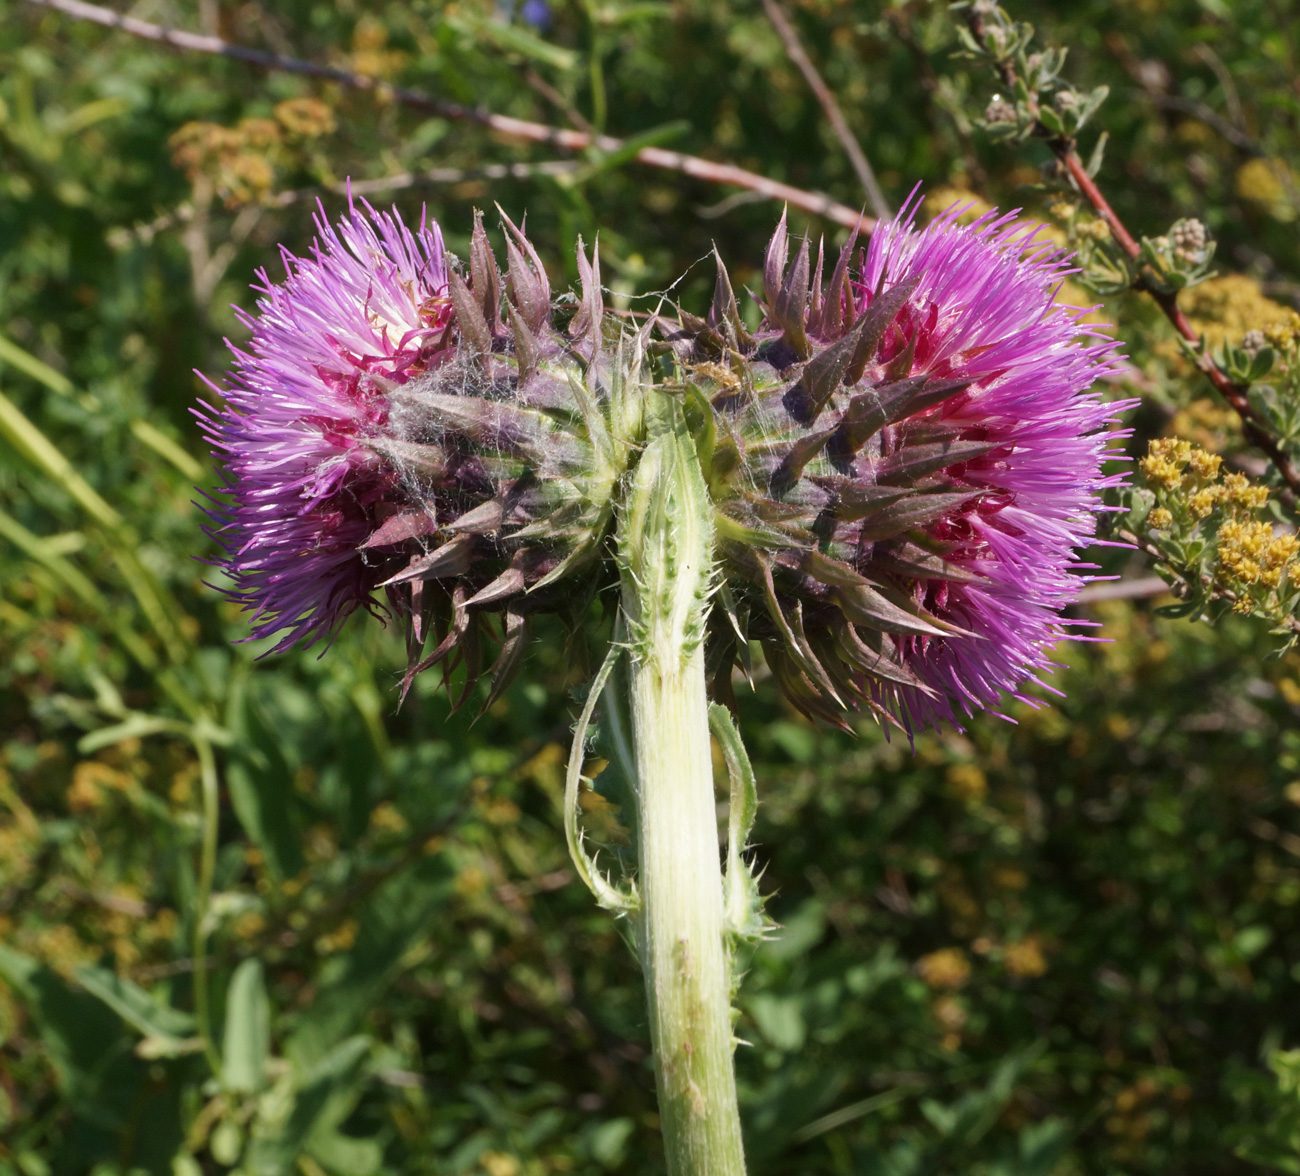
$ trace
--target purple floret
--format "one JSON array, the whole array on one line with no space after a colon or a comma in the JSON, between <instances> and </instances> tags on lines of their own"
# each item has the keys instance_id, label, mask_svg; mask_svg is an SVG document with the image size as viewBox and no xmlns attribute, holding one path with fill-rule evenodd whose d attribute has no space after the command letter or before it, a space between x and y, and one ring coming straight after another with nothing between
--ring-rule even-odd
<instances>
[{"instance_id":1,"label":"purple floret","mask_svg":"<svg viewBox=\"0 0 1300 1176\"><path fill-rule=\"evenodd\" d=\"M438 225L424 222L413 232L393 213L380 213L364 202L352 206L336 229L320 210L315 219L319 236L306 259L281 250L287 277L277 285L259 270L257 313L236 312L252 334L246 350L230 346L236 361L226 387L208 384L225 403L195 410L203 430L225 469L224 501L211 501L212 533L225 550L221 564L236 584L228 594L252 612L253 638L282 634L275 651L330 635L391 572L382 558L364 558L361 549L387 519L407 505L392 467L379 458L370 442L383 433L388 413L387 391L438 364L445 354L451 309L445 250Z\"/></svg>"},{"instance_id":2,"label":"purple floret","mask_svg":"<svg viewBox=\"0 0 1300 1176\"><path fill-rule=\"evenodd\" d=\"M916 581L911 595L933 615L967 630L969 636L898 638L906 662L935 694L893 684L877 687L878 698L914 726L958 721L958 716L996 705L1007 695L1031 702L1021 692L1026 682L1050 668L1050 648L1068 633L1060 614L1087 581L1076 553L1093 539L1103 490L1123 483L1125 475L1102 472L1123 432L1112 427L1126 403L1106 402L1091 386L1117 364L1117 343L1080 319L1085 312L1054 301L1062 278L1072 270L1071 258L1008 215L988 214L967 227L955 223L962 209L952 209L920 231L907 215L879 228L870 241L855 294L859 313L869 305L871 292L920 274L917 289L881 349L884 363L915 337L916 355L910 374L975 381L968 392L925 417L962 428L963 435L1004 442L989 458L968 463L960 479L990 493L929 527L930 536L950 548L944 558L981 575L981 583Z\"/></svg>"}]
</instances>

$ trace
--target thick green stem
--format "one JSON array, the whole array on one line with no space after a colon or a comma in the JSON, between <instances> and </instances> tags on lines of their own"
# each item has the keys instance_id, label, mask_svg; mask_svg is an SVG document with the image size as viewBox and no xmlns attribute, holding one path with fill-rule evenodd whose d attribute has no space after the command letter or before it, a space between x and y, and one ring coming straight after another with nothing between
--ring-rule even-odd
<instances>
[{"instance_id":1,"label":"thick green stem","mask_svg":"<svg viewBox=\"0 0 1300 1176\"><path fill-rule=\"evenodd\" d=\"M641 957L646 979L662 1128L670 1176L742 1176L745 1171L733 1066L730 1003L730 979L702 647L685 659L633 661L630 687L639 791Z\"/></svg>"},{"instance_id":2,"label":"thick green stem","mask_svg":"<svg viewBox=\"0 0 1300 1176\"><path fill-rule=\"evenodd\" d=\"M714 563L714 518L693 442L679 405L667 398L649 404L650 441L636 466L619 519L619 537L638 813L639 952L646 979L662 1128L669 1176L744 1176L744 1161L732 1056L730 959L714 793L703 644Z\"/></svg>"}]
</instances>

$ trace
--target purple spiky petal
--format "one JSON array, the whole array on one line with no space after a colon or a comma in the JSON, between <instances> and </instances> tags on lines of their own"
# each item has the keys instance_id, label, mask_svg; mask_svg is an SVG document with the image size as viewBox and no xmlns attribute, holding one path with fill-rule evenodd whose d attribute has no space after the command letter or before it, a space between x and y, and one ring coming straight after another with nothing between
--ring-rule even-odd
<instances>
[{"instance_id":1,"label":"purple spiky petal","mask_svg":"<svg viewBox=\"0 0 1300 1176\"><path fill-rule=\"evenodd\" d=\"M235 583L230 595L251 611L253 637L280 635L276 651L332 633L346 616L365 603L389 571L383 559L358 554L405 504L392 467L380 460L369 441L383 431L388 412L387 390L435 367L447 349L451 313L447 259L438 225L423 220L413 232L393 213L379 212L362 201L334 227L320 208L315 219L318 235L308 258L281 251L287 278L276 284L260 270L256 313L237 312L252 336L245 350L230 345L236 361L225 388L208 383L225 406L201 405L195 413L225 472L226 501L211 503L212 532L225 550L224 567Z\"/></svg>"}]
</instances>

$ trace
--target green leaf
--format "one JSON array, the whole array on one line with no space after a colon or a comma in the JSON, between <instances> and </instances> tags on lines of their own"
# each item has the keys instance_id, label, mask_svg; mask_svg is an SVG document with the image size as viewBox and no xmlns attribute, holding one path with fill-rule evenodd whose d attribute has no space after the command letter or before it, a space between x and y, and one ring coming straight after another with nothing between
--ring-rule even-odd
<instances>
[{"instance_id":1,"label":"green leaf","mask_svg":"<svg viewBox=\"0 0 1300 1176\"><path fill-rule=\"evenodd\" d=\"M229 1119L226 1119L217 1124L211 1135L209 1146L213 1159L225 1166L232 1166L237 1163L243 1150L245 1140L244 1133L239 1124Z\"/></svg>"},{"instance_id":2,"label":"green leaf","mask_svg":"<svg viewBox=\"0 0 1300 1176\"><path fill-rule=\"evenodd\" d=\"M1252 382L1261 379L1270 372L1276 359L1276 354L1270 346L1263 346L1250 361L1247 373L1247 379Z\"/></svg>"},{"instance_id":3,"label":"green leaf","mask_svg":"<svg viewBox=\"0 0 1300 1176\"><path fill-rule=\"evenodd\" d=\"M297 1160L319 1133L322 1141L348 1116L360 1096L365 1078L360 1067L372 1048L369 1037L355 1035L327 1052L313 1065L297 1072L288 1079L292 1086L288 1100L272 1099L263 1102L263 1113L254 1124L244 1162L247 1176L290 1176ZM354 1176L343 1171L339 1176Z\"/></svg>"},{"instance_id":4,"label":"green leaf","mask_svg":"<svg viewBox=\"0 0 1300 1176\"><path fill-rule=\"evenodd\" d=\"M572 50L550 43L526 29L497 20L484 19L468 12L460 12L454 19L455 26L464 28L476 36L502 49L541 63L563 72L574 69L578 60L578 54Z\"/></svg>"},{"instance_id":5,"label":"green leaf","mask_svg":"<svg viewBox=\"0 0 1300 1176\"><path fill-rule=\"evenodd\" d=\"M140 986L104 968L96 966L84 966L76 969L74 976L84 989L104 1003L133 1028L148 1037L176 1040L191 1037L196 1031L195 1019L191 1014L157 1002Z\"/></svg>"},{"instance_id":6,"label":"green leaf","mask_svg":"<svg viewBox=\"0 0 1300 1176\"><path fill-rule=\"evenodd\" d=\"M748 1009L764 1038L774 1047L785 1052L796 1052L802 1048L808 1032L798 997L780 996L770 993L759 993L748 1001Z\"/></svg>"},{"instance_id":7,"label":"green leaf","mask_svg":"<svg viewBox=\"0 0 1300 1176\"><path fill-rule=\"evenodd\" d=\"M1101 167L1104 160L1105 151L1109 136L1109 132L1103 130L1099 135L1087 162L1086 171L1090 177L1095 178Z\"/></svg>"},{"instance_id":8,"label":"green leaf","mask_svg":"<svg viewBox=\"0 0 1300 1176\"><path fill-rule=\"evenodd\" d=\"M1050 1176L1065 1157L1075 1133L1068 1122L1059 1118L1051 1117L1021 1129L1018 1141L1018 1156L1006 1166L1007 1176Z\"/></svg>"},{"instance_id":9,"label":"green leaf","mask_svg":"<svg viewBox=\"0 0 1300 1176\"><path fill-rule=\"evenodd\" d=\"M1056 135L1064 133L1064 123L1056 110L1049 106L1044 105L1039 107L1038 114L1039 120L1048 131Z\"/></svg>"},{"instance_id":10,"label":"green leaf","mask_svg":"<svg viewBox=\"0 0 1300 1176\"><path fill-rule=\"evenodd\" d=\"M19 952L0 945L0 979L8 985L17 1001L27 1010L45 1046L61 1092L79 1116L112 1131L127 1121L138 1098L144 1075L143 1065L131 1054L132 1039L120 1016L98 999L73 986L48 967Z\"/></svg>"},{"instance_id":11,"label":"green leaf","mask_svg":"<svg viewBox=\"0 0 1300 1176\"><path fill-rule=\"evenodd\" d=\"M30 377L39 381L52 391L61 396L71 398L76 395L76 388L67 377L0 334L0 360L10 364Z\"/></svg>"},{"instance_id":12,"label":"green leaf","mask_svg":"<svg viewBox=\"0 0 1300 1176\"><path fill-rule=\"evenodd\" d=\"M627 1143L634 1129L635 1125L632 1119L624 1117L607 1121L594 1128L589 1135L589 1147L592 1157L606 1169L615 1169L624 1163Z\"/></svg>"},{"instance_id":13,"label":"green leaf","mask_svg":"<svg viewBox=\"0 0 1300 1176\"><path fill-rule=\"evenodd\" d=\"M235 813L248 836L263 853L268 869L277 880L293 877L303 868L304 860L294 817L296 805L291 783L291 772L274 733L270 730L257 705L245 696L229 724L242 736L227 767L226 780Z\"/></svg>"},{"instance_id":14,"label":"green leaf","mask_svg":"<svg viewBox=\"0 0 1300 1176\"><path fill-rule=\"evenodd\" d=\"M228 1090L253 1094L265 1083L266 1062L269 1055L271 1010L265 986L262 964L256 958L243 961L234 972L228 989L222 1063L222 1083Z\"/></svg>"},{"instance_id":15,"label":"green leaf","mask_svg":"<svg viewBox=\"0 0 1300 1176\"><path fill-rule=\"evenodd\" d=\"M328 1170L341 1176L370 1176L379 1170L383 1159L383 1150L378 1140L348 1136L332 1129L324 1130L319 1127L312 1132L307 1144L308 1153Z\"/></svg>"}]
</instances>

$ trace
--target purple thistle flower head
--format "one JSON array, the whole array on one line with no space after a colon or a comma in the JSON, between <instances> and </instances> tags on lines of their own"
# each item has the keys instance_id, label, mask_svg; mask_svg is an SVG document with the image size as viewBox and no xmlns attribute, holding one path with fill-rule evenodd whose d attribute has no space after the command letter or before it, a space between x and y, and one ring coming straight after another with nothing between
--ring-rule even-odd
<instances>
[{"instance_id":1,"label":"purple thistle flower head","mask_svg":"<svg viewBox=\"0 0 1300 1176\"><path fill-rule=\"evenodd\" d=\"M547 607L577 609L588 597L574 588L573 575L589 569L609 521L608 491L621 471L605 469L597 486L583 414L600 411L601 388L579 397L573 387L608 373L610 363L602 351L598 259L578 256L584 284L578 311L563 334L551 326L550 288L540 259L525 235L507 220L509 269L501 275L481 223L476 219L467 281L447 254L437 224L423 222L412 231L395 215L352 205L336 227L317 214L318 239L307 259L282 252L287 277L277 284L260 272L256 313L239 315L251 333L225 388L212 387L225 404L195 411L225 471L225 493L208 511L234 586L228 594L252 612L253 637L278 636L275 652L329 635L382 587L408 627L408 687L413 673L456 656L468 665L467 691L480 672L479 637L489 614L504 614L492 696L516 669L526 640L525 615Z\"/></svg>"},{"instance_id":2,"label":"purple thistle flower head","mask_svg":"<svg viewBox=\"0 0 1300 1176\"><path fill-rule=\"evenodd\" d=\"M849 240L826 284L820 248L814 269L806 241L791 263L784 217L768 250L764 276L764 324L752 337L740 320L724 269L707 322L684 315L677 349L716 407L718 440L710 480L717 506L725 586L715 632L715 691L725 694L732 667L749 635L761 639L770 667L792 701L807 713L842 723L844 707L862 705L908 729L951 721L1023 693L1024 684L1049 668L1050 648L1067 633L1061 613L1085 583L1077 551L1092 540L1103 490L1124 480L1102 468L1114 454L1116 405L1090 389L1116 362L1116 344L1055 299L1071 259L1010 216L991 214L963 227L954 208L922 230L913 225L914 208L878 228L853 269L855 241Z\"/></svg>"}]
</instances>

